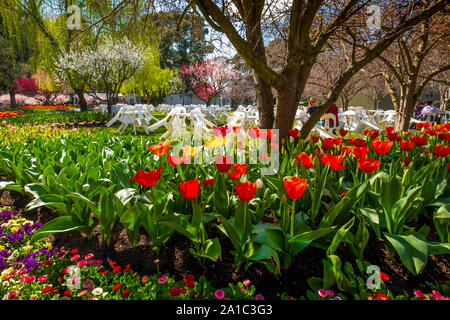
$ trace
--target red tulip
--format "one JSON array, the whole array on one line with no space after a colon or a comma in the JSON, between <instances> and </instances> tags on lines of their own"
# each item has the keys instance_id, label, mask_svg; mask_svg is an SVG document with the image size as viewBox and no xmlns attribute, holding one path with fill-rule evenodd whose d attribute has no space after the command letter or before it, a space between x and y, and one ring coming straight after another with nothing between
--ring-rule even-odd
<instances>
[{"instance_id":1,"label":"red tulip","mask_svg":"<svg viewBox=\"0 0 450 320\"><path fill-rule=\"evenodd\" d=\"M161 177L161 175L162 167L159 168L149 172L146 172L142 170L138 171L135 177L131 177L129 178L135 181L141 185L145 187L149 187L155 185Z\"/></svg>"},{"instance_id":2,"label":"red tulip","mask_svg":"<svg viewBox=\"0 0 450 320\"><path fill-rule=\"evenodd\" d=\"M428 139L425 137L418 136L412 135L408 137L410 138L410 139L415 145L419 146L423 146L427 144L428 143Z\"/></svg>"},{"instance_id":3,"label":"red tulip","mask_svg":"<svg viewBox=\"0 0 450 320\"><path fill-rule=\"evenodd\" d=\"M237 194L241 201L245 201L247 202L251 200L254 196L256 192L257 188L256 189L256 184L249 181L245 181L247 182L237 182L235 189L237 193Z\"/></svg>"},{"instance_id":4,"label":"red tulip","mask_svg":"<svg viewBox=\"0 0 450 320\"><path fill-rule=\"evenodd\" d=\"M369 132L372 139L376 139L379 135L379 132L374 130L370 130Z\"/></svg>"},{"instance_id":5,"label":"red tulip","mask_svg":"<svg viewBox=\"0 0 450 320\"><path fill-rule=\"evenodd\" d=\"M259 136L259 129L257 128L252 128L248 129L248 135L252 138L258 138Z\"/></svg>"},{"instance_id":6,"label":"red tulip","mask_svg":"<svg viewBox=\"0 0 450 320\"><path fill-rule=\"evenodd\" d=\"M346 136L349 131L348 130L340 129L339 128L339 133L341 137L342 137Z\"/></svg>"},{"instance_id":7,"label":"red tulip","mask_svg":"<svg viewBox=\"0 0 450 320\"><path fill-rule=\"evenodd\" d=\"M424 122L422 123L417 123L416 126L418 128L430 128L431 124L431 123Z\"/></svg>"},{"instance_id":8,"label":"red tulip","mask_svg":"<svg viewBox=\"0 0 450 320\"><path fill-rule=\"evenodd\" d=\"M223 173L225 173L229 171L231 169L232 165L232 157L230 156L216 156L215 159L216 166L219 171Z\"/></svg>"},{"instance_id":9,"label":"red tulip","mask_svg":"<svg viewBox=\"0 0 450 320\"><path fill-rule=\"evenodd\" d=\"M321 145L322 150L324 150L325 151L330 149L333 148L335 143L334 144L334 139L332 138L324 138L322 141L322 147Z\"/></svg>"},{"instance_id":10,"label":"red tulip","mask_svg":"<svg viewBox=\"0 0 450 320\"><path fill-rule=\"evenodd\" d=\"M240 178L241 174L239 172L235 171L231 171L227 173L229 174L228 175L231 180L238 180Z\"/></svg>"},{"instance_id":11,"label":"red tulip","mask_svg":"<svg viewBox=\"0 0 450 320\"><path fill-rule=\"evenodd\" d=\"M330 165L330 169L335 170L339 170L344 169L345 171L346 167L345 166L341 166L342 160L343 162L343 157L342 155L336 156L333 155L328 153L324 153L320 159L321 162L325 165L329 164Z\"/></svg>"},{"instance_id":12,"label":"red tulip","mask_svg":"<svg viewBox=\"0 0 450 320\"><path fill-rule=\"evenodd\" d=\"M179 188L183 198L187 199L191 199L195 198L198 194L199 190L199 183L198 179L192 179L194 180L184 181L179 183Z\"/></svg>"},{"instance_id":13,"label":"red tulip","mask_svg":"<svg viewBox=\"0 0 450 320\"><path fill-rule=\"evenodd\" d=\"M411 160L409 157L404 157L403 160L404 164L407 166L410 164Z\"/></svg>"},{"instance_id":14,"label":"red tulip","mask_svg":"<svg viewBox=\"0 0 450 320\"><path fill-rule=\"evenodd\" d=\"M364 139L358 139L352 138L347 140L352 144L357 147L367 147L367 144Z\"/></svg>"},{"instance_id":15,"label":"red tulip","mask_svg":"<svg viewBox=\"0 0 450 320\"><path fill-rule=\"evenodd\" d=\"M443 157L443 158L447 157L450 153L450 147L446 146L435 145L434 148L434 152L435 156L439 157Z\"/></svg>"},{"instance_id":16,"label":"red tulip","mask_svg":"<svg viewBox=\"0 0 450 320\"><path fill-rule=\"evenodd\" d=\"M342 138L334 138L334 144L337 145L341 145L343 140Z\"/></svg>"},{"instance_id":17,"label":"red tulip","mask_svg":"<svg viewBox=\"0 0 450 320\"><path fill-rule=\"evenodd\" d=\"M372 146L373 150L376 154L386 154L391 148L393 144L393 142L383 141L378 139L374 139L372 142Z\"/></svg>"},{"instance_id":18,"label":"red tulip","mask_svg":"<svg viewBox=\"0 0 450 320\"><path fill-rule=\"evenodd\" d=\"M306 187L307 181L306 179L302 179L294 176L290 179L286 178L284 178L284 185L286 193L292 200L297 200L302 196L304 192Z\"/></svg>"},{"instance_id":19,"label":"red tulip","mask_svg":"<svg viewBox=\"0 0 450 320\"><path fill-rule=\"evenodd\" d=\"M367 155L369 151L369 149L367 147L363 148L354 147L352 148L353 154L354 156L359 159L364 159Z\"/></svg>"},{"instance_id":20,"label":"red tulip","mask_svg":"<svg viewBox=\"0 0 450 320\"><path fill-rule=\"evenodd\" d=\"M205 178L203 183L205 188L208 186L213 186L214 182L214 179L210 178L212 179Z\"/></svg>"},{"instance_id":21,"label":"red tulip","mask_svg":"<svg viewBox=\"0 0 450 320\"><path fill-rule=\"evenodd\" d=\"M221 127L214 126L212 130L211 135L218 137L226 137L227 134L232 131L231 130L227 128L229 127L227 125L223 126L219 126Z\"/></svg>"},{"instance_id":22,"label":"red tulip","mask_svg":"<svg viewBox=\"0 0 450 320\"><path fill-rule=\"evenodd\" d=\"M352 147L346 146L342 146L341 150L341 154L345 156L347 156L351 154L352 152Z\"/></svg>"},{"instance_id":23,"label":"red tulip","mask_svg":"<svg viewBox=\"0 0 450 320\"><path fill-rule=\"evenodd\" d=\"M402 137L397 134L399 133L387 132L387 138L391 141L402 141Z\"/></svg>"},{"instance_id":24,"label":"red tulip","mask_svg":"<svg viewBox=\"0 0 450 320\"><path fill-rule=\"evenodd\" d=\"M432 129L428 129L423 132L431 136L435 136L437 135L437 131Z\"/></svg>"},{"instance_id":25,"label":"red tulip","mask_svg":"<svg viewBox=\"0 0 450 320\"><path fill-rule=\"evenodd\" d=\"M314 143L317 143L319 141L319 137L316 137L312 135L310 135L310 137Z\"/></svg>"},{"instance_id":26,"label":"red tulip","mask_svg":"<svg viewBox=\"0 0 450 320\"><path fill-rule=\"evenodd\" d=\"M411 141L404 140L400 142L400 146L401 150L406 151L410 151L412 148L414 144L412 141Z\"/></svg>"},{"instance_id":27,"label":"red tulip","mask_svg":"<svg viewBox=\"0 0 450 320\"><path fill-rule=\"evenodd\" d=\"M245 164L234 164L233 166L233 170L237 172L241 175L242 175L246 172L247 168L247 165Z\"/></svg>"},{"instance_id":28,"label":"red tulip","mask_svg":"<svg viewBox=\"0 0 450 320\"><path fill-rule=\"evenodd\" d=\"M389 127L385 127L385 131L388 133L393 133L394 127L388 126Z\"/></svg>"},{"instance_id":29,"label":"red tulip","mask_svg":"<svg viewBox=\"0 0 450 320\"><path fill-rule=\"evenodd\" d=\"M372 158L362 159L363 158L359 159L358 159L357 163L359 168L363 171L367 173L371 173L377 170L381 162Z\"/></svg>"},{"instance_id":30,"label":"red tulip","mask_svg":"<svg viewBox=\"0 0 450 320\"><path fill-rule=\"evenodd\" d=\"M298 139L299 135L299 130L296 128L292 129L289 129L288 132L291 137L295 139Z\"/></svg>"},{"instance_id":31,"label":"red tulip","mask_svg":"<svg viewBox=\"0 0 450 320\"><path fill-rule=\"evenodd\" d=\"M448 133L439 133L438 136L439 139L445 141L450 141L450 133L446 132Z\"/></svg>"},{"instance_id":32,"label":"red tulip","mask_svg":"<svg viewBox=\"0 0 450 320\"><path fill-rule=\"evenodd\" d=\"M312 155L308 156L306 153L302 152L298 155L295 155L298 161L298 165L300 169L302 164L306 168L314 168L314 165L312 161Z\"/></svg>"}]
</instances>

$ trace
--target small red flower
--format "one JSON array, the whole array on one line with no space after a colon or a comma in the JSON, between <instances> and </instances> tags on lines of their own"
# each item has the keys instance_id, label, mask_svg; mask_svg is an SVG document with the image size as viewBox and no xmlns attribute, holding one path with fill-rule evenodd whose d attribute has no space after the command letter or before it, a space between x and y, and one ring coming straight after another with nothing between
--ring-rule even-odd
<instances>
[{"instance_id":1,"label":"small red flower","mask_svg":"<svg viewBox=\"0 0 450 320\"><path fill-rule=\"evenodd\" d=\"M122 285L121 284L117 284L115 285L114 285L112 289L114 290L118 290Z\"/></svg>"},{"instance_id":2,"label":"small red flower","mask_svg":"<svg viewBox=\"0 0 450 320\"><path fill-rule=\"evenodd\" d=\"M389 276L385 273L384 272L380 272L380 279L384 282L386 283L390 281L390 280Z\"/></svg>"},{"instance_id":3,"label":"small red flower","mask_svg":"<svg viewBox=\"0 0 450 320\"><path fill-rule=\"evenodd\" d=\"M403 161L406 166L408 166L410 164L411 160L409 157L404 157Z\"/></svg>"},{"instance_id":4,"label":"small red flower","mask_svg":"<svg viewBox=\"0 0 450 320\"><path fill-rule=\"evenodd\" d=\"M389 300L389 299L386 295L382 294L378 294L377 297L378 300Z\"/></svg>"},{"instance_id":5,"label":"small red flower","mask_svg":"<svg viewBox=\"0 0 450 320\"><path fill-rule=\"evenodd\" d=\"M113 269L113 273L117 273L121 271L121 266L115 266Z\"/></svg>"},{"instance_id":6,"label":"small red flower","mask_svg":"<svg viewBox=\"0 0 450 320\"><path fill-rule=\"evenodd\" d=\"M182 290L178 287L173 287L170 291L170 295L174 297L176 297L180 295L181 291Z\"/></svg>"},{"instance_id":7,"label":"small red flower","mask_svg":"<svg viewBox=\"0 0 450 320\"><path fill-rule=\"evenodd\" d=\"M195 276L191 274L186 277L186 278L188 282L191 282L195 280Z\"/></svg>"},{"instance_id":8,"label":"small red flower","mask_svg":"<svg viewBox=\"0 0 450 320\"><path fill-rule=\"evenodd\" d=\"M80 251L77 249L73 249L72 251L71 249L71 254L74 255L78 253Z\"/></svg>"},{"instance_id":9,"label":"small red flower","mask_svg":"<svg viewBox=\"0 0 450 320\"><path fill-rule=\"evenodd\" d=\"M339 128L339 133L341 137L343 137L347 135L349 131L348 130L340 129Z\"/></svg>"},{"instance_id":10,"label":"small red flower","mask_svg":"<svg viewBox=\"0 0 450 320\"><path fill-rule=\"evenodd\" d=\"M192 282L188 282L186 286L190 289L196 288L195 287L195 283L191 281Z\"/></svg>"},{"instance_id":11,"label":"small red flower","mask_svg":"<svg viewBox=\"0 0 450 320\"><path fill-rule=\"evenodd\" d=\"M204 180L204 184L203 182L205 188L208 186L213 186L214 182L214 179L210 178L212 179L205 178Z\"/></svg>"},{"instance_id":12,"label":"small red flower","mask_svg":"<svg viewBox=\"0 0 450 320\"><path fill-rule=\"evenodd\" d=\"M122 291L121 296L123 297L127 297L130 293L130 291L126 289Z\"/></svg>"},{"instance_id":13,"label":"small red flower","mask_svg":"<svg viewBox=\"0 0 450 320\"><path fill-rule=\"evenodd\" d=\"M72 291L70 290L66 290L64 293L65 296L70 296Z\"/></svg>"},{"instance_id":14,"label":"small red flower","mask_svg":"<svg viewBox=\"0 0 450 320\"><path fill-rule=\"evenodd\" d=\"M41 292L43 294L50 292L53 288L51 287L53 286L48 286L44 288Z\"/></svg>"}]
</instances>

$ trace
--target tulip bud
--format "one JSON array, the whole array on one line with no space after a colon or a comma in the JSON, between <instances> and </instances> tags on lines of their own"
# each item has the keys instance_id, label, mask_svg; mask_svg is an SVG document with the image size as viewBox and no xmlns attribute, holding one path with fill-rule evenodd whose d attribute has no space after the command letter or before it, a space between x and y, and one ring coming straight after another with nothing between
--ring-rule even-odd
<instances>
[{"instance_id":1,"label":"tulip bud","mask_svg":"<svg viewBox=\"0 0 450 320\"><path fill-rule=\"evenodd\" d=\"M281 200L282 203L286 203L287 201L286 195L284 193Z\"/></svg>"},{"instance_id":2,"label":"tulip bud","mask_svg":"<svg viewBox=\"0 0 450 320\"><path fill-rule=\"evenodd\" d=\"M402 185L405 186L409 185L411 181L411 170L409 169L407 169L404 174L402 178Z\"/></svg>"},{"instance_id":3,"label":"tulip bud","mask_svg":"<svg viewBox=\"0 0 450 320\"><path fill-rule=\"evenodd\" d=\"M257 179L255 183L256 183L257 190L258 189L259 189L263 187L263 185L264 185L262 180L261 179Z\"/></svg>"}]
</instances>

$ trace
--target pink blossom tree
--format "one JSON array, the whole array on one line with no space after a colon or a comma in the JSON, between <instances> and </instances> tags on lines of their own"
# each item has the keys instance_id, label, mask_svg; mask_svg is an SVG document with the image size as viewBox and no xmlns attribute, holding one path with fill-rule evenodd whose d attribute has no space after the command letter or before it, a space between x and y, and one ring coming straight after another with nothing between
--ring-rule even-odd
<instances>
[{"instance_id":1,"label":"pink blossom tree","mask_svg":"<svg viewBox=\"0 0 450 320\"><path fill-rule=\"evenodd\" d=\"M180 69L180 76L199 99L203 101L208 105L220 94L224 93L232 80L237 78L237 76L230 65L226 63L223 59L214 58L194 63L190 65L182 65Z\"/></svg>"},{"instance_id":2,"label":"pink blossom tree","mask_svg":"<svg viewBox=\"0 0 450 320\"><path fill-rule=\"evenodd\" d=\"M56 91L51 91L46 89L40 88L36 81L36 75L29 77L23 76L15 80L17 87L17 92L22 93L27 96L31 97L39 103L46 105L56 105L54 104L62 105L68 103L70 99L69 95Z\"/></svg>"}]
</instances>

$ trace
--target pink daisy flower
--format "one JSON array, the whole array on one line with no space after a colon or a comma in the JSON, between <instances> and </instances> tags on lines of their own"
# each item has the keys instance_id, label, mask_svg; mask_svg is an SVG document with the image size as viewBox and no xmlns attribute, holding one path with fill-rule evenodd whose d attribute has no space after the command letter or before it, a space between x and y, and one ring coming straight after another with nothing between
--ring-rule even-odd
<instances>
[{"instance_id":1,"label":"pink daisy flower","mask_svg":"<svg viewBox=\"0 0 450 320\"><path fill-rule=\"evenodd\" d=\"M215 296L218 299L223 299L225 295L225 292L223 290L219 289L217 291L216 289Z\"/></svg>"}]
</instances>

